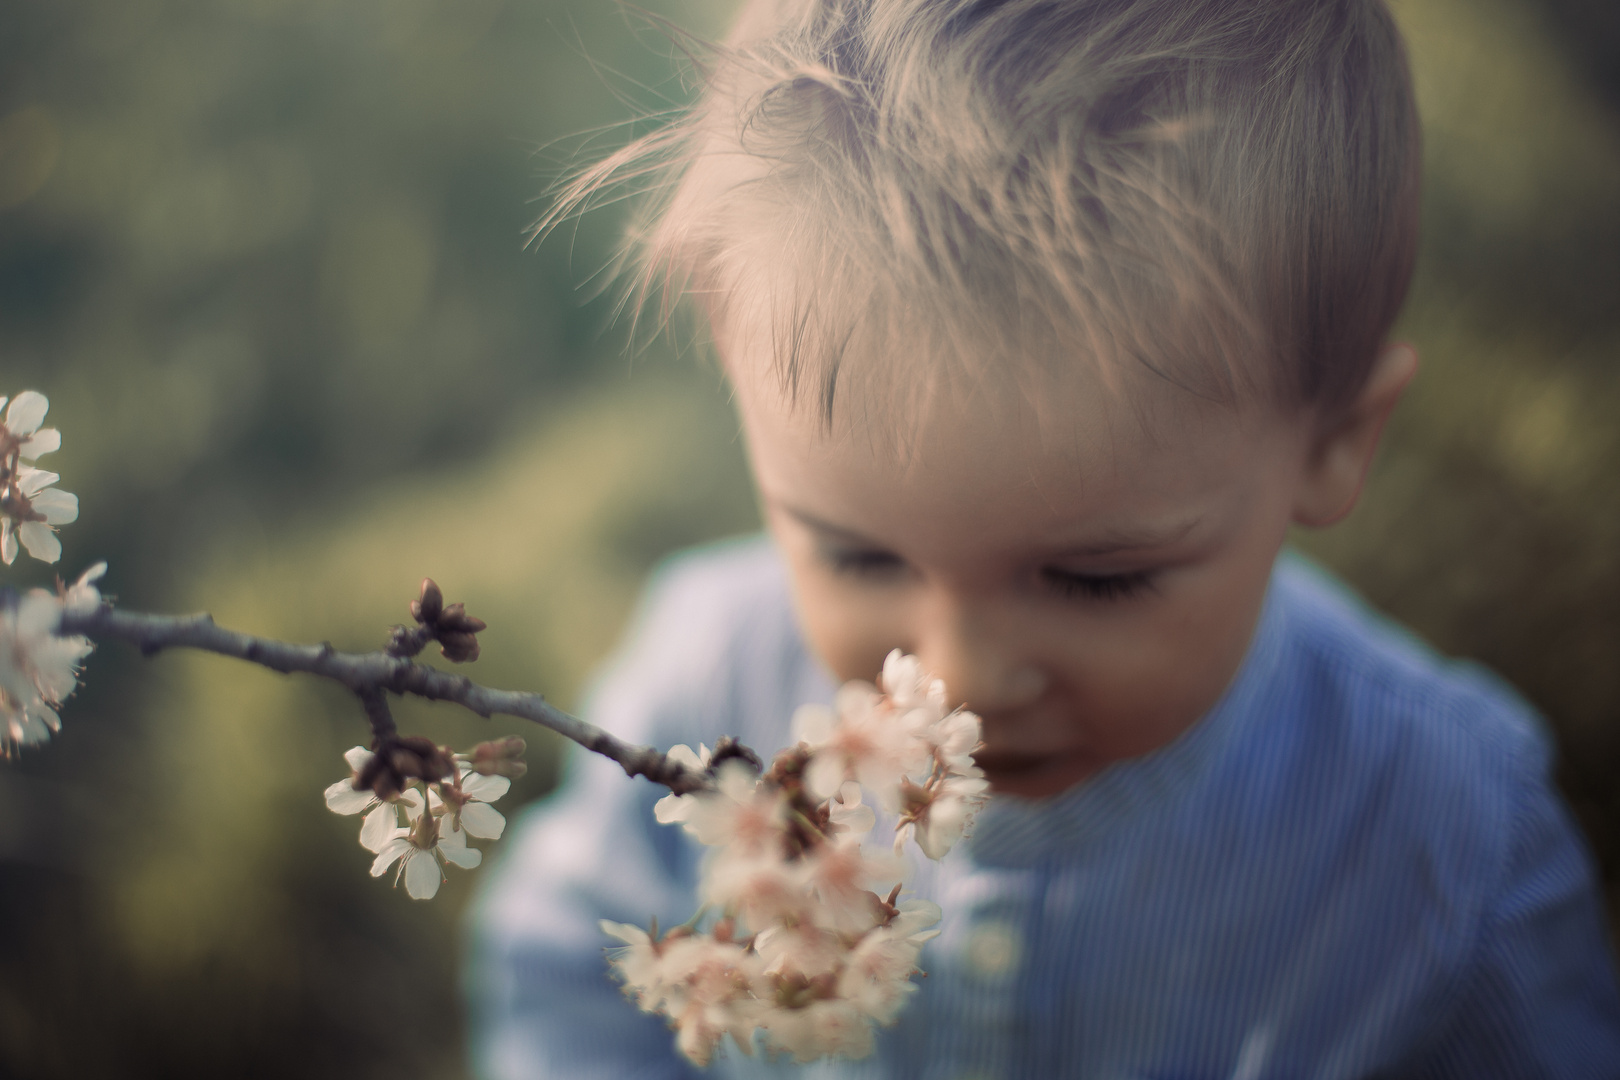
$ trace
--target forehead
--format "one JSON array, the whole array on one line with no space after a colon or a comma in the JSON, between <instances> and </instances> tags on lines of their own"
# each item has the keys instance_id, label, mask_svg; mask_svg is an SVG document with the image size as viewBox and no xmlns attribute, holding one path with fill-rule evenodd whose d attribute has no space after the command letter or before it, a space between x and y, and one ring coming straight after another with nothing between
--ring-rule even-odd
<instances>
[{"instance_id":1,"label":"forehead","mask_svg":"<svg viewBox=\"0 0 1620 1080\"><path fill-rule=\"evenodd\" d=\"M1138 373L1110 379L1104 372L1076 364L1066 377L1023 386L1017 378L942 378L901 395L851 391L831 421L793 403L762 365L729 364L756 474L766 504L883 542L936 544L959 551L1098 545L1139 534L1166 535L1188 523L1220 515L1249 496L1275 462L1286 433L1270 412L1215 404Z\"/></svg>"}]
</instances>

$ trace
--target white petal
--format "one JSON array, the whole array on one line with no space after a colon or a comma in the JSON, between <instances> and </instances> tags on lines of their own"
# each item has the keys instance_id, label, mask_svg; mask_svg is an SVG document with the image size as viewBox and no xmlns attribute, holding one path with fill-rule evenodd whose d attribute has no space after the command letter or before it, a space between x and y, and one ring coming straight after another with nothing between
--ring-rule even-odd
<instances>
[{"instance_id":1,"label":"white petal","mask_svg":"<svg viewBox=\"0 0 1620 1080\"><path fill-rule=\"evenodd\" d=\"M29 435L38 429L48 410L48 399L43 395L35 391L25 391L12 400L6 414L5 425L14 436L21 437Z\"/></svg>"},{"instance_id":2,"label":"white petal","mask_svg":"<svg viewBox=\"0 0 1620 1080\"><path fill-rule=\"evenodd\" d=\"M410 852L417 850L407 837L404 831L400 830L397 835L381 848L369 871L372 877L381 877L393 863Z\"/></svg>"},{"instance_id":3,"label":"white petal","mask_svg":"<svg viewBox=\"0 0 1620 1080\"><path fill-rule=\"evenodd\" d=\"M726 761L722 764L716 777L716 788L723 794L737 802L744 803L751 801L759 782L758 777L748 765L739 759L734 758Z\"/></svg>"},{"instance_id":4,"label":"white petal","mask_svg":"<svg viewBox=\"0 0 1620 1080\"><path fill-rule=\"evenodd\" d=\"M799 707L793 715L791 723L792 734L795 740L817 747L825 743L830 739L837 724L837 718L832 709L824 705L814 704L806 704Z\"/></svg>"},{"instance_id":5,"label":"white petal","mask_svg":"<svg viewBox=\"0 0 1620 1080\"><path fill-rule=\"evenodd\" d=\"M487 776L474 773L461 780L461 787L464 794L475 800L486 803L494 802L503 796L510 790L511 780L504 776L495 775Z\"/></svg>"},{"instance_id":6,"label":"white petal","mask_svg":"<svg viewBox=\"0 0 1620 1080\"><path fill-rule=\"evenodd\" d=\"M828 798L841 789L846 777L846 766L844 757L840 754L825 752L815 754L804 773L804 786L815 800L820 801Z\"/></svg>"},{"instance_id":7,"label":"white petal","mask_svg":"<svg viewBox=\"0 0 1620 1080\"><path fill-rule=\"evenodd\" d=\"M73 523L79 515L79 501L76 495L54 488L42 492L31 500L33 508L44 517L46 523L54 526Z\"/></svg>"},{"instance_id":8,"label":"white petal","mask_svg":"<svg viewBox=\"0 0 1620 1080\"><path fill-rule=\"evenodd\" d=\"M25 497L32 499L36 494L60 480L59 474L46 470L23 466L19 470L17 478L19 489Z\"/></svg>"},{"instance_id":9,"label":"white petal","mask_svg":"<svg viewBox=\"0 0 1620 1080\"><path fill-rule=\"evenodd\" d=\"M483 852L467 846L467 834L465 830L450 831L444 827L448 824L448 819L441 819L441 836L437 846L439 852L447 861L467 869L474 868L480 864Z\"/></svg>"},{"instance_id":10,"label":"white petal","mask_svg":"<svg viewBox=\"0 0 1620 1080\"><path fill-rule=\"evenodd\" d=\"M8 400L6 396L0 394L0 408L3 408Z\"/></svg>"},{"instance_id":11,"label":"white petal","mask_svg":"<svg viewBox=\"0 0 1620 1080\"><path fill-rule=\"evenodd\" d=\"M423 900L434 898L438 890L442 879L442 873L436 860L427 852L416 849L406 856L404 875L407 893L414 899Z\"/></svg>"},{"instance_id":12,"label":"white petal","mask_svg":"<svg viewBox=\"0 0 1620 1080\"><path fill-rule=\"evenodd\" d=\"M0 523L0 561L7 565L11 565L15 560L18 550L16 534L9 519L2 519Z\"/></svg>"},{"instance_id":13,"label":"white petal","mask_svg":"<svg viewBox=\"0 0 1620 1080\"><path fill-rule=\"evenodd\" d=\"M707 766L698 753L685 744L677 744L666 750L666 758L694 771L700 771Z\"/></svg>"},{"instance_id":14,"label":"white petal","mask_svg":"<svg viewBox=\"0 0 1620 1080\"><path fill-rule=\"evenodd\" d=\"M939 922L943 911L936 903L920 898L909 898L898 903L899 916L889 925L896 937L907 937Z\"/></svg>"},{"instance_id":15,"label":"white petal","mask_svg":"<svg viewBox=\"0 0 1620 1080\"><path fill-rule=\"evenodd\" d=\"M51 428L36 432L32 437L24 441L20 449L20 457L24 460L32 461L43 455L54 452L60 449L61 437L58 429Z\"/></svg>"},{"instance_id":16,"label":"white petal","mask_svg":"<svg viewBox=\"0 0 1620 1080\"><path fill-rule=\"evenodd\" d=\"M336 782L326 788L324 794L327 807L335 813L345 815L360 813L375 799L370 789L355 790L351 779L345 779Z\"/></svg>"},{"instance_id":17,"label":"white petal","mask_svg":"<svg viewBox=\"0 0 1620 1080\"><path fill-rule=\"evenodd\" d=\"M25 745L34 745L45 741L49 736L49 732L38 716L29 711L13 716L9 724L9 733L12 741Z\"/></svg>"},{"instance_id":18,"label":"white petal","mask_svg":"<svg viewBox=\"0 0 1620 1080\"><path fill-rule=\"evenodd\" d=\"M896 696L897 692L908 679L915 682L915 663L907 664L911 658L895 647L885 658L880 677L880 685L888 695Z\"/></svg>"},{"instance_id":19,"label":"white petal","mask_svg":"<svg viewBox=\"0 0 1620 1080\"><path fill-rule=\"evenodd\" d=\"M453 851L441 850L447 860L465 869L474 869L481 864L483 853L478 849L470 847L462 847Z\"/></svg>"},{"instance_id":20,"label":"white petal","mask_svg":"<svg viewBox=\"0 0 1620 1080\"><path fill-rule=\"evenodd\" d=\"M406 788L398 798L398 803L404 807L408 820L414 823L423 811L423 796L419 789L413 788Z\"/></svg>"},{"instance_id":21,"label":"white petal","mask_svg":"<svg viewBox=\"0 0 1620 1080\"><path fill-rule=\"evenodd\" d=\"M504 829L505 819L501 813L484 803L468 803L461 809L461 824L468 835L485 839L499 839Z\"/></svg>"},{"instance_id":22,"label":"white petal","mask_svg":"<svg viewBox=\"0 0 1620 1080\"><path fill-rule=\"evenodd\" d=\"M31 556L46 563L55 563L61 557L61 547L60 542L50 528L37 522L25 522L18 530L19 537Z\"/></svg>"},{"instance_id":23,"label":"white petal","mask_svg":"<svg viewBox=\"0 0 1620 1080\"><path fill-rule=\"evenodd\" d=\"M658 800L654 807L655 819L661 824L666 825L687 820L696 801L690 796L671 793Z\"/></svg>"},{"instance_id":24,"label":"white petal","mask_svg":"<svg viewBox=\"0 0 1620 1080\"><path fill-rule=\"evenodd\" d=\"M102 597L95 583L103 577L107 570L107 563L102 560L88 569L67 590L62 599L64 611L70 614L85 615L92 613L100 606Z\"/></svg>"},{"instance_id":25,"label":"white petal","mask_svg":"<svg viewBox=\"0 0 1620 1080\"><path fill-rule=\"evenodd\" d=\"M614 923L608 920L599 920L599 927L604 934L616 938L628 945L635 946L650 946L651 940L647 931L631 924Z\"/></svg>"},{"instance_id":26,"label":"white petal","mask_svg":"<svg viewBox=\"0 0 1620 1080\"><path fill-rule=\"evenodd\" d=\"M389 802L379 804L365 816L359 838L361 845L368 850L379 853L398 831L398 813L396 804Z\"/></svg>"},{"instance_id":27,"label":"white petal","mask_svg":"<svg viewBox=\"0 0 1620 1080\"><path fill-rule=\"evenodd\" d=\"M862 806L853 809L840 819L839 823L847 833L854 835L863 835L872 831L876 825L876 814L874 808Z\"/></svg>"},{"instance_id":28,"label":"white petal","mask_svg":"<svg viewBox=\"0 0 1620 1080\"><path fill-rule=\"evenodd\" d=\"M357 773L361 771L374 755L371 751L357 745L344 753L345 760L353 771Z\"/></svg>"}]
</instances>

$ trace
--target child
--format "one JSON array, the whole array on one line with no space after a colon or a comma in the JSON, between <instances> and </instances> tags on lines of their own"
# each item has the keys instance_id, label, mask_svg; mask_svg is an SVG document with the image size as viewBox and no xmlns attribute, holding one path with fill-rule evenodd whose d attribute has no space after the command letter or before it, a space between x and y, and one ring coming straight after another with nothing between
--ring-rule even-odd
<instances>
[{"instance_id":1,"label":"child","mask_svg":"<svg viewBox=\"0 0 1620 1080\"><path fill-rule=\"evenodd\" d=\"M838 679L873 678L890 648L914 652L985 725L980 762L996 793L972 838L914 882L945 911L912 1003L869 1060L792 1068L729 1054L718 1073L911 1078L1620 1077L1620 1003L1588 855L1548 779L1548 744L1533 714L1485 671L1440 660L1306 564L1278 554L1290 524L1330 525L1353 506L1383 425L1416 367L1412 349L1385 341L1407 286L1416 240L1418 137L1401 43L1381 0L750 0L693 116L583 177L575 201L672 156L679 179L644 233L646 277L701 304L735 394L773 544L738 542L674 560L653 584L631 638L592 698L590 717L624 737L666 746L734 734L767 755L786 743L794 705L829 698ZM655 788L576 755L566 789L517 831L479 912L475 981L480 1067L491 1077L685 1077L661 1021L635 1013L607 976L597 920L672 924L691 916L697 854L680 832L654 824Z\"/></svg>"}]
</instances>

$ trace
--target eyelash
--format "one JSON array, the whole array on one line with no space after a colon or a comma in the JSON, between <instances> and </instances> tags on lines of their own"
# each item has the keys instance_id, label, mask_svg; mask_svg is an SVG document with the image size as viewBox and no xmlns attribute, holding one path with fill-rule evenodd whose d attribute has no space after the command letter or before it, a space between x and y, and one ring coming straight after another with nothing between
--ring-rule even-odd
<instances>
[{"instance_id":1,"label":"eyelash","mask_svg":"<svg viewBox=\"0 0 1620 1080\"><path fill-rule=\"evenodd\" d=\"M1113 575L1085 575L1050 568L1042 571L1042 578L1064 597L1069 599L1080 598L1105 602L1128 599L1150 590L1153 585L1152 573L1144 571Z\"/></svg>"},{"instance_id":2,"label":"eyelash","mask_svg":"<svg viewBox=\"0 0 1620 1080\"><path fill-rule=\"evenodd\" d=\"M835 572L855 576L870 576L890 572L899 567L899 558L886 552L857 550L826 550L821 553L822 560Z\"/></svg>"},{"instance_id":3,"label":"eyelash","mask_svg":"<svg viewBox=\"0 0 1620 1080\"><path fill-rule=\"evenodd\" d=\"M1153 575L1149 570L1110 575L1089 575L1049 568L1041 571L1042 580L1066 599L1084 599L1102 602L1119 601L1137 596L1153 588ZM876 576L892 572L901 566L899 558L886 552L854 550L850 551L823 551L822 558L833 572L856 577Z\"/></svg>"}]
</instances>

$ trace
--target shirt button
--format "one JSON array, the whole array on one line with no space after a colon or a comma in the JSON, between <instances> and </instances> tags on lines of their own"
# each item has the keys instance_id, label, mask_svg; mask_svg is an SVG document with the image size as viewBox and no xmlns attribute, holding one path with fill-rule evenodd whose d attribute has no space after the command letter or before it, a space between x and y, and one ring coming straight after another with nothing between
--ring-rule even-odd
<instances>
[{"instance_id":1,"label":"shirt button","mask_svg":"<svg viewBox=\"0 0 1620 1080\"><path fill-rule=\"evenodd\" d=\"M985 979L1001 979L1011 975L1021 962L1022 940L1019 931L1010 923L999 921L987 921L974 927L968 937L965 949L965 962L972 972Z\"/></svg>"}]
</instances>

